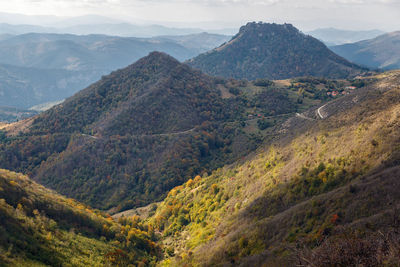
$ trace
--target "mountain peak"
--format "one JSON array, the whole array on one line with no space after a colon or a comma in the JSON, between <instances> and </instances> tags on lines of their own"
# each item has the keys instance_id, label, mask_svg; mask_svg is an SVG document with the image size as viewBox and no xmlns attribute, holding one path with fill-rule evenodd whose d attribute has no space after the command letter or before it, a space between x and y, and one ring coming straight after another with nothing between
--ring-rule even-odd
<instances>
[{"instance_id":1,"label":"mountain peak","mask_svg":"<svg viewBox=\"0 0 400 267\"><path fill-rule=\"evenodd\" d=\"M257 22L250 22L245 25L241 27L238 34L231 39L240 38L244 38L242 37L248 38L253 35L258 39L262 39L268 36L268 38L273 38L274 35L279 35L283 33L287 34L296 35L302 33L298 29L291 24L286 24L288 23L282 24L271 23Z\"/></svg>"},{"instance_id":2,"label":"mountain peak","mask_svg":"<svg viewBox=\"0 0 400 267\"><path fill-rule=\"evenodd\" d=\"M304 76L319 76L333 78L343 78L357 74L359 74L362 69L330 51L323 43L312 37L302 33L291 24L260 23L252 22L241 27L239 33L232 38L229 42L207 53L202 54L189 61L188 64L203 71L207 74L221 76L228 78L247 79L251 80L260 78L279 79L283 79Z\"/></svg>"},{"instance_id":3,"label":"mountain peak","mask_svg":"<svg viewBox=\"0 0 400 267\"><path fill-rule=\"evenodd\" d=\"M176 59L169 55L163 52L155 51L151 52L145 57L141 59L146 59L146 58L154 60L168 60L178 62Z\"/></svg>"},{"instance_id":4,"label":"mountain peak","mask_svg":"<svg viewBox=\"0 0 400 267\"><path fill-rule=\"evenodd\" d=\"M239 33L241 32L256 31L269 31L280 30L284 29L288 31L296 32L300 31L291 24L284 23L284 24L269 23L259 22L250 22L240 28Z\"/></svg>"},{"instance_id":5,"label":"mountain peak","mask_svg":"<svg viewBox=\"0 0 400 267\"><path fill-rule=\"evenodd\" d=\"M160 65L175 66L181 64L180 62L171 56L163 52L155 51L153 51L146 56L142 58L132 65Z\"/></svg>"}]
</instances>

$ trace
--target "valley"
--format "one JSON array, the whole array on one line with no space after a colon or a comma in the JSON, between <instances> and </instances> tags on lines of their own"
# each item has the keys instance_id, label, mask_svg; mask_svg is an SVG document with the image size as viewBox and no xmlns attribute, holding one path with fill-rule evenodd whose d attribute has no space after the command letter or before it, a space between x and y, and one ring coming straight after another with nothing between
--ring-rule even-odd
<instances>
[{"instance_id":1,"label":"valley","mask_svg":"<svg viewBox=\"0 0 400 267\"><path fill-rule=\"evenodd\" d=\"M340 41L370 36L375 39L337 46L331 50L319 40L303 33L291 24L248 22L232 37L207 33L155 36L147 38L94 35L36 33L0 35L0 147L0 266L319 266L400 266L400 70L371 70L372 66L348 57L359 52L347 48L364 45L362 60L380 59L379 69L395 61L396 55L382 57L395 49L395 34L391 33L376 37L381 31L348 31L322 29L314 33ZM104 30L133 29L131 25L109 24L105 18ZM137 27L157 32L158 25ZM383 43L392 43L387 52L382 54ZM91 30L95 25L88 25L78 30Z\"/></svg>"}]
</instances>

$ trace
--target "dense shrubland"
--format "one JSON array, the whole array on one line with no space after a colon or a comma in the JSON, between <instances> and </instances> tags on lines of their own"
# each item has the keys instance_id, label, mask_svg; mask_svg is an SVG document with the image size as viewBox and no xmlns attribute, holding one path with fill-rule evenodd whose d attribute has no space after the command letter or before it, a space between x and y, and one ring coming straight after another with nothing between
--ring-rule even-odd
<instances>
[{"instance_id":1,"label":"dense shrubland","mask_svg":"<svg viewBox=\"0 0 400 267\"><path fill-rule=\"evenodd\" d=\"M267 146L254 155L206 175L198 176L184 184L173 189L159 206L154 216L148 220L162 233L166 258L163 263L175 265L243 265L247 266L301 264L308 266L352 265L357 260L388 266L399 265L398 223L400 219L398 211L400 200L398 193L400 172L399 167L399 104L398 74L393 80L385 76L357 97L363 101L346 111L337 113L327 120L315 123L312 128L292 129L298 133ZM340 246L349 248L347 254L341 255Z\"/></svg>"},{"instance_id":2,"label":"dense shrubland","mask_svg":"<svg viewBox=\"0 0 400 267\"><path fill-rule=\"evenodd\" d=\"M160 254L153 229L140 223L138 218L122 218L117 222L107 215L99 211L90 208L71 199L64 198L32 181L24 175L0 169L0 219L1 223L0 234L0 265L21 266L36 265L40 266L44 265L57 266L63 265L80 266L135 266L139 264L145 265L154 263Z\"/></svg>"}]
</instances>

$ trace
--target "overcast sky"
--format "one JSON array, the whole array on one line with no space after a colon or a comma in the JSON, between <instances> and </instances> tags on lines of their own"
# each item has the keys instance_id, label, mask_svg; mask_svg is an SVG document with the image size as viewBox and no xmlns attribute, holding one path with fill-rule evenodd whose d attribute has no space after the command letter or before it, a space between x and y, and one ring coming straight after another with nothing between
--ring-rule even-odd
<instances>
[{"instance_id":1,"label":"overcast sky","mask_svg":"<svg viewBox=\"0 0 400 267\"><path fill-rule=\"evenodd\" d=\"M91 14L101 15L132 22L144 21L151 22L158 22L172 26L194 26L208 28L236 27L248 21L289 22L304 30L309 30L322 27L332 27L348 29L380 29L388 31L400 30L400 0L272 0L0 0L0 12L17 13L31 15L77 16Z\"/></svg>"}]
</instances>

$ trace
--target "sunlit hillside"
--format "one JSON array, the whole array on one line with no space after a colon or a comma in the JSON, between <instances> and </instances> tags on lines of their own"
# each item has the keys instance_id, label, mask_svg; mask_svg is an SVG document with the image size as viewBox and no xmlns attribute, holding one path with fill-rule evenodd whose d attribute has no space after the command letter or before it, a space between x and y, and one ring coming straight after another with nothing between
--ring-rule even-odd
<instances>
[{"instance_id":1,"label":"sunlit hillside","mask_svg":"<svg viewBox=\"0 0 400 267\"><path fill-rule=\"evenodd\" d=\"M219 169L208 176L197 176L183 185L171 190L149 221L162 232L166 258L163 262L167 265L196 266L293 266L300 263L307 266L356 266L358 261L368 266L396 266L400 264L397 251L400 238L398 233L400 197L398 193L400 186L400 134L400 72L393 72L374 77L375 82L364 89L328 104L323 109L325 119L307 120L306 124L298 122L303 118L293 118L286 123L282 137L235 164ZM346 247L346 254L341 253L340 247Z\"/></svg>"},{"instance_id":2,"label":"sunlit hillside","mask_svg":"<svg viewBox=\"0 0 400 267\"><path fill-rule=\"evenodd\" d=\"M117 222L105 214L90 208L74 200L63 197L34 182L24 175L5 170L0 170L0 266L134 266L154 263L159 254L159 247L155 244L154 230L139 223L138 218L124 218Z\"/></svg>"}]
</instances>

